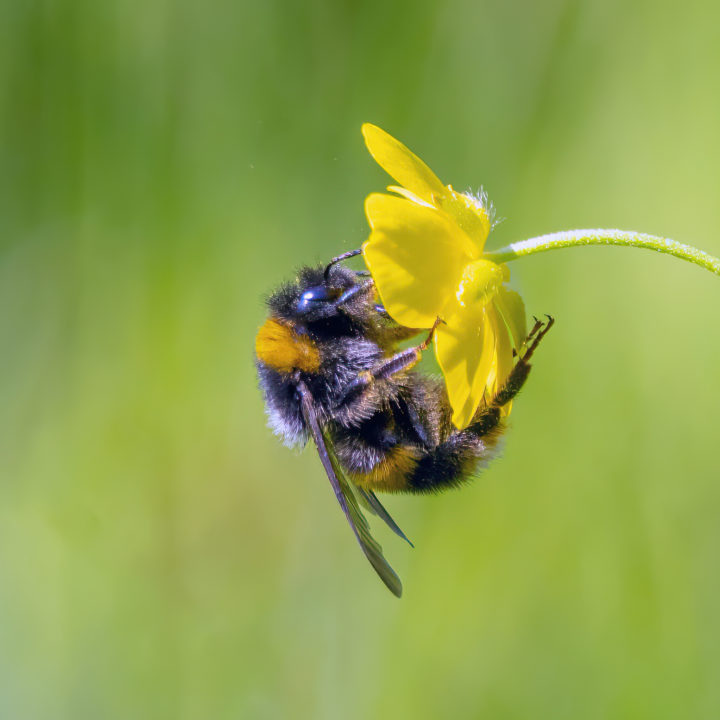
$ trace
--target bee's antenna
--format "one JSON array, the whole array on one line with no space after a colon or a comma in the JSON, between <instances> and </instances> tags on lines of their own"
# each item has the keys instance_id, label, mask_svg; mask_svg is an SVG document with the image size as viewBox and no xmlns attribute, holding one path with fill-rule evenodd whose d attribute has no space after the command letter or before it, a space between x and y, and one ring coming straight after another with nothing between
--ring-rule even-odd
<instances>
[{"instance_id":1,"label":"bee's antenna","mask_svg":"<svg viewBox=\"0 0 720 720\"><path fill-rule=\"evenodd\" d=\"M329 272L333 265L344 260L361 254L362 250L360 249L350 251L346 252L332 259L325 269L324 274L324 280L327 281L329 277Z\"/></svg>"}]
</instances>

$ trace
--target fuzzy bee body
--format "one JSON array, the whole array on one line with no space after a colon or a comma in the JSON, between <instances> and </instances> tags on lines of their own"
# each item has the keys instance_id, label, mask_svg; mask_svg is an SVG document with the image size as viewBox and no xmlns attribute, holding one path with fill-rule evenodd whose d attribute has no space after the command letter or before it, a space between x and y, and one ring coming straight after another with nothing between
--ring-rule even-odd
<instances>
[{"instance_id":1,"label":"fuzzy bee body","mask_svg":"<svg viewBox=\"0 0 720 720\"><path fill-rule=\"evenodd\" d=\"M296 307L306 289L323 285L323 268L301 270L299 282L283 287L268 299L271 315L258 334L256 351L258 372L272 429L289 445L305 444L309 434L302 416L297 386L300 379L305 382L313 397L320 421L326 426L341 464L353 483L369 490L389 492L434 492L463 482L479 460L489 457L501 432L500 422L480 434L472 426L463 432L454 430L450 422L451 413L443 383L405 367L354 392L350 387L355 379L395 353L398 341L414 336L420 331L400 328L376 309L375 296L371 289L360 294L344 307L333 308L318 318L297 316ZM329 280L330 294L338 295L359 284L354 272L335 266Z\"/></svg>"},{"instance_id":2,"label":"fuzzy bee body","mask_svg":"<svg viewBox=\"0 0 720 720\"><path fill-rule=\"evenodd\" d=\"M378 501L373 491L422 493L435 492L458 485L494 454L504 427L500 409L518 392L531 366L521 358L496 400L480 410L469 427L458 431L451 425L451 411L444 384L411 368L421 357L418 347L397 351L397 345L422 331L397 326L378 304L372 281L335 263L327 268L302 268L296 280L279 288L267 301L269 316L256 337L256 365L271 428L289 445L303 445L312 436L340 503L366 555L391 590L399 596L401 585L370 534L358 504L378 515L398 534L403 534Z\"/></svg>"}]
</instances>

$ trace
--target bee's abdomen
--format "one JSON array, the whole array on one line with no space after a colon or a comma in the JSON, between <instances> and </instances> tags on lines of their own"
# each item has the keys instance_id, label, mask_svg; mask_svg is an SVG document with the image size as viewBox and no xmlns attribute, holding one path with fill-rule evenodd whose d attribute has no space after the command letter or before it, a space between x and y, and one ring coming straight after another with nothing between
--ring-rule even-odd
<instances>
[{"instance_id":1,"label":"bee's abdomen","mask_svg":"<svg viewBox=\"0 0 720 720\"><path fill-rule=\"evenodd\" d=\"M409 480L412 476L422 456L422 452L417 448L408 444L398 444L384 451L381 456L370 469L363 472L351 471L350 478L355 484L367 490L375 490L383 492L401 492L409 490Z\"/></svg>"},{"instance_id":2,"label":"bee's abdomen","mask_svg":"<svg viewBox=\"0 0 720 720\"><path fill-rule=\"evenodd\" d=\"M337 431L335 441L338 455L353 482L368 491L421 493L437 492L459 485L473 476L479 465L493 457L503 429L498 414L493 413L462 431L453 430L449 424L449 405L446 409L441 401L435 408L428 407L428 398L425 394L421 407L413 404L414 397L405 397L409 404L403 409L379 411L357 427Z\"/></svg>"},{"instance_id":3,"label":"bee's abdomen","mask_svg":"<svg viewBox=\"0 0 720 720\"><path fill-rule=\"evenodd\" d=\"M385 450L370 469L362 471L352 467L353 463L347 463L350 477L355 484L367 490L387 492L432 493L458 486L472 477L484 461L489 461L493 456L501 432L497 430L484 438L471 435L464 431L453 436L447 441L433 448L423 448L407 444L398 444Z\"/></svg>"},{"instance_id":4,"label":"bee's abdomen","mask_svg":"<svg viewBox=\"0 0 720 720\"><path fill-rule=\"evenodd\" d=\"M502 430L502 426L497 426L485 435L480 436L469 429L462 431L456 431L444 442L426 452L415 466L406 479L408 492L419 493L437 492L459 485L473 477L481 465L494 457Z\"/></svg>"}]
</instances>

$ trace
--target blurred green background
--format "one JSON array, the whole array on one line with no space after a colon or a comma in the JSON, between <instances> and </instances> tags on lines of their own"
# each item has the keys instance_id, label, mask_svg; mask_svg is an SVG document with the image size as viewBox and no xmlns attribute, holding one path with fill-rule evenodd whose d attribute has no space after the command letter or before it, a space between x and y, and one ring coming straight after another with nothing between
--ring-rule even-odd
<instances>
[{"instance_id":1,"label":"blurred green background","mask_svg":"<svg viewBox=\"0 0 720 720\"><path fill-rule=\"evenodd\" d=\"M512 273L531 314L553 313L558 323L538 355L531 381L514 409L503 458L464 490L430 498L390 497L386 503L417 547L413 551L383 529L376 531L406 587L401 602L384 590L354 542L313 451L289 452L267 430L253 366L253 337L264 316L263 295L301 264L319 262L360 244L366 235L362 198L388 181L364 150L359 124L374 121L407 143L456 189L484 185L505 220L491 236L491 246L573 227L617 227L667 235L720 255L720 9L708 0L486 2L179 2L11 0L0 5L0 712L2 718L717 718L720 714L720 485L718 478L720 278L653 252L598 248L559 251L517 262Z\"/></svg>"}]
</instances>

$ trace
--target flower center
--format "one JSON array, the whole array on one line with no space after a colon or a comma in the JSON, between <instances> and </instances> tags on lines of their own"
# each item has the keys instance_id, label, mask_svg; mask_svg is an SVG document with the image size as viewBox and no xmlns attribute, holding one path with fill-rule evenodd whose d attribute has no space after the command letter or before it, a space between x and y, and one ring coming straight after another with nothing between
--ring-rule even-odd
<instances>
[{"instance_id":1,"label":"flower center","mask_svg":"<svg viewBox=\"0 0 720 720\"><path fill-rule=\"evenodd\" d=\"M507 271L504 267L487 260L480 259L466 265L455 296L461 306L472 305L484 305L496 294L497 290L506 278Z\"/></svg>"}]
</instances>

